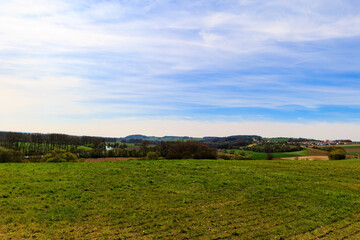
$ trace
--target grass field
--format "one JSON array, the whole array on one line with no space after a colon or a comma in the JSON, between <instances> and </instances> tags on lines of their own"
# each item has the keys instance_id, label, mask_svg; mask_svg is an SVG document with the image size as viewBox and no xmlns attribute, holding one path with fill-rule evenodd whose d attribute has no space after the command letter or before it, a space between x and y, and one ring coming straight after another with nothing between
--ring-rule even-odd
<instances>
[{"instance_id":1,"label":"grass field","mask_svg":"<svg viewBox=\"0 0 360 240\"><path fill-rule=\"evenodd\" d=\"M360 145L354 145L356 146L352 145L354 146L342 146L342 148L347 149L360 149Z\"/></svg>"},{"instance_id":2,"label":"grass field","mask_svg":"<svg viewBox=\"0 0 360 240\"><path fill-rule=\"evenodd\" d=\"M290 139L286 138L266 138L264 139L268 141L279 142L286 142Z\"/></svg>"},{"instance_id":3,"label":"grass field","mask_svg":"<svg viewBox=\"0 0 360 240\"><path fill-rule=\"evenodd\" d=\"M337 146L343 148L344 148L347 153L347 155L350 155L355 157L359 157L360 155L360 145L356 144L352 145L348 145L344 146L345 145ZM330 147L332 146L327 146L322 148L325 149L329 147ZM337 147L336 145L335 147Z\"/></svg>"},{"instance_id":4,"label":"grass field","mask_svg":"<svg viewBox=\"0 0 360 240\"><path fill-rule=\"evenodd\" d=\"M360 221L360 161L353 160L339 161L246 161L194 160L171 161L137 161L70 163L53 164L47 163L0 164L0 239L24 239L28 238L47 239L245 239L312 239L316 237L334 239L359 237Z\"/></svg>"},{"instance_id":5,"label":"grass field","mask_svg":"<svg viewBox=\"0 0 360 240\"><path fill-rule=\"evenodd\" d=\"M308 155L307 150L304 150L300 151L290 152L272 153L272 154L274 158L294 157L302 156L306 156ZM247 155L251 154L253 156L252 159L255 160L262 160L266 159L267 153L258 152L243 150L233 149L235 150L227 150L228 153L232 151L237 154L240 152L244 152Z\"/></svg>"},{"instance_id":6,"label":"grass field","mask_svg":"<svg viewBox=\"0 0 360 240\"><path fill-rule=\"evenodd\" d=\"M78 146L78 149L88 150L87 151L94 149L93 148L86 146Z\"/></svg>"}]
</instances>

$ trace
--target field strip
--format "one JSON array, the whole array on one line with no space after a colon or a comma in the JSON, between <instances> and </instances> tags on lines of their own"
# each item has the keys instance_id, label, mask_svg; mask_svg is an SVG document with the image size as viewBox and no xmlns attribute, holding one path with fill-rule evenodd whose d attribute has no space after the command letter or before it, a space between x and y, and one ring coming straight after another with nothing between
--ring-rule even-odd
<instances>
[{"instance_id":1,"label":"field strip","mask_svg":"<svg viewBox=\"0 0 360 240\"><path fill-rule=\"evenodd\" d=\"M360 239L360 214L357 214L342 220L333 223L328 225L317 228L312 231L290 237L289 239L309 240L322 239Z\"/></svg>"}]
</instances>

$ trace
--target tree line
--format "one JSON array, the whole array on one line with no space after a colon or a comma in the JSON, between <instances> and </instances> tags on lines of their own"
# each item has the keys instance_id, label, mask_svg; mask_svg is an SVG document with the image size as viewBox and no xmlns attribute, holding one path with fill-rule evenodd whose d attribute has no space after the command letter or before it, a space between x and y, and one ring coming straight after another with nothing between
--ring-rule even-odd
<instances>
[{"instance_id":1,"label":"tree line","mask_svg":"<svg viewBox=\"0 0 360 240\"><path fill-rule=\"evenodd\" d=\"M100 137L82 136L74 136L70 135L53 133L49 134L31 133L7 132L0 132L0 146L22 152L26 155L42 155L50 151L62 149L63 150L71 152L77 152L79 146L84 146L93 148L98 149L103 149L105 146L105 138Z\"/></svg>"},{"instance_id":2,"label":"tree line","mask_svg":"<svg viewBox=\"0 0 360 240\"><path fill-rule=\"evenodd\" d=\"M298 144L292 144L294 145L282 143L267 143L265 144L259 144L251 146L244 147L241 149L246 150L248 150L256 152L273 153L276 152L289 152L300 151L304 149L303 147L302 147Z\"/></svg>"},{"instance_id":3,"label":"tree line","mask_svg":"<svg viewBox=\"0 0 360 240\"><path fill-rule=\"evenodd\" d=\"M79 157L84 158L116 157L124 157L155 158L155 156L166 159L217 159L217 150L197 141L162 141L154 145L154 142L143 140L137 148L125 148L120 143L119 147L106 151L95 150L91 151L86 151L80 152ZM150 154L153 157L149 157L149 152Z\"/></svg>"},{"instance_id":4,"label":"tree line","mask_svg":"<svg viewBox=\"0 0 360 240\"><path fill-rule=\"evenodd\" d=\"M125 144L119 143L112 143L109 145L113 148L107 150L105 147L110 143L106 143L104 138L83 136L81 137L62 134L49 134L27 133L5 132L0 132L0 162L20 162L24 161L29 162L50 161L65 161L74 155L65 154L65 152L72 153L78 158L91 158L118 157L156 159L162 158L167 159L217 159L217 150L197 141L179 141L175 142L171 141L153 142L144 140L136 147L129 147ZM79 146L85 146L91 148L79 148Z\"/></svg>"}]
</instances>

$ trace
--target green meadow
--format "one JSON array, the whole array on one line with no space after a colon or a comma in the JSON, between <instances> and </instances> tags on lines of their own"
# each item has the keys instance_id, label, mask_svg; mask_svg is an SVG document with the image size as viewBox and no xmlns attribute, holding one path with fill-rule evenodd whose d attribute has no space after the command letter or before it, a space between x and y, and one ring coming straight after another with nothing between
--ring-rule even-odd
<instances>
[{"instance_id":1,"label":"green meadow","mask_svg":"<svg viewBox=\"0 0 360 240\"><path fill-rule=\"evenodd\" d=\"M355 239L360 236L360 160L326 161L268 161L184 160L165 160L160 161L79 162L75 163L8 163L0 164L0 239L312 239L316 238L331 239Z\"/></svg>"},{"instance_id":2,"label":"green meadow","mask_svg":"<svg viewBox=\"0 0 360 240\"><path fill-rule=\"evenodd\" d=\"M352 145L354 146L341 146L342 148L347 149L360 149L360 145L354 145L356 146Z\"/></svg>"},{"instance_id":3,"label":"green meadow","mask_svg":"<svg viewBox=\"0 0 360 240\"><path fill-rule=\"evenodd\" d=\"M267 153L259 152L244 150L235 149L233 150L226 150L227 153L233 152L236 154L241 153L245 153L245 155L247 155L251 154L253 160L265 160L267 156ZM308 150L303 150L299 151L291 152L286 152L272 153L274 159L275 158L294 157L304 156L308 156Z\"/></svg>"}]
</instances>

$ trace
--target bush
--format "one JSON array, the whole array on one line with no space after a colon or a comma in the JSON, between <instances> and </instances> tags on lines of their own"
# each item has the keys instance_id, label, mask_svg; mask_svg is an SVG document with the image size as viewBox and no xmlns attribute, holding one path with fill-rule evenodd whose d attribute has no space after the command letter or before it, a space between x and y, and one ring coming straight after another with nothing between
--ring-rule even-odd
<instances>
[{"instance_id":1,"label":"bush","mask_svg":"<svg viewBox=\"0 0 360 240\"><path fill-rule=\"evenodd\" d=\"M338 148L331 150L328 154L329 160L339 160L346 159L346 151L342 148Z\"/></svg>"},{"instance_id":2,"label":"bush","mask_svg":"<svg viewBox=\"0 0 360 240\"><path fill-rule=\"evenodd\" d=\"M223 154L219 155L219 158L225 160L231 160L234 158L230 155L226 154Z\"/></svg>"},{"instance_id":3,"label":"bush","mask_svg":"<svg viewBox=\"0 0 360 240\"><path fill-rule=\"evenodd\" d=\"M23 156L23 154L21 152L13 150L8 149L0 148L0 163L9 162L22 162Z\"/></svg>"},{"instance_id":4,"label":"bush","mask_svg":"<svg viewBox=\"0 0 360 240\"><path fill-rule=\"evenodd\" d=\"M157 152L148 152L146 156L146 159L149 160L157 160L158 158L159 157Z\"/></svg>"},{"instance_id":5,"label":"bush","mask_svg":"<svg viewBox=\"0 0 360 240\"><path fill-rule=\"evenodd\" d=\"M69 152L59 151L52 151L54 152L47 153L47 154L43 156L42 161L47 162L74 162L78 160L77 156L74 154Z\"/></svg>"},{"instance_id":6,"label":"bush","mask_svg":"<svg viewBox=\"0 0 360 240\"><path fill-rule=\"evenodd\" d=\"M245 152L239 152L235 157L234 159L237 160L252 160L253 155L250 154L248 155L247 156Z\"/></svg>"}]
</instances>

